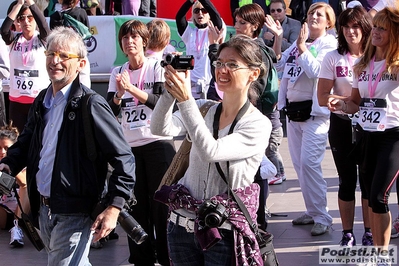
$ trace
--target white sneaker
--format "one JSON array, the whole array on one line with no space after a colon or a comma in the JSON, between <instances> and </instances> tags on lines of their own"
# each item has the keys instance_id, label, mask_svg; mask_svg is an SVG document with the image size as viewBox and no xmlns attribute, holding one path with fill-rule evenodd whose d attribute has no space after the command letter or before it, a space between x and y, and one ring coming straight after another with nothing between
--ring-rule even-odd
<instances>
[{"instance_id":1,"label":"white sneaker","mask_svg":"<svg viewBox=\"0 0 399 266\"><path fill-rule=\"evenodd\" d=\"M280 174L280 176L282 179L282 181L286 181L286 178L285 173L281 173L283 174Z\"/></svg>"},{"instance_id":2,"label":"white sneaker","mask_svg":"<svg viewBox=\"0 0 399 266\"><path fill-rule=\"evenodd\" d=\"M11 228L9 232L11 233L11 237L9 245L15 247L22 247L24 246L23 237L24 237L22 229L18 226L18 221L16 220L14 220L14 227Z\"/></svg>"},{"instance_id":3,"label":"white sneaker","mask_svg":"<svg viewBox=\"0 0 399 266\"><path fill-rule=\"evenodd\" d=\"M391 238L395 238L399 237L399 218L397 218L392 222L391 231Z\"/></svg>"},{"instance_id":4,"label":"white sneaker","mask_svg":"<svg viewBox=\"0 0 399 266\"><path fill-rule=\"evenodd\" d=\"M282 178L278 175L277 175L273 177L268 179L268 184L270 185L274 185L281 184L283 182Z\"/></svg>"}]
</instances>

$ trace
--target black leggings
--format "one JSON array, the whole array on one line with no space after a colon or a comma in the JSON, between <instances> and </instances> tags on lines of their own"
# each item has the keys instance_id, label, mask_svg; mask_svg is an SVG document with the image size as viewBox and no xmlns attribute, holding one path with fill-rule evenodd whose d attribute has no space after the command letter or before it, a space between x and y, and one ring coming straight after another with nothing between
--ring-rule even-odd
<instances>
[{"instance_id":1,"label":"black leggings","mask_svg":"<svg viewBox=\"0 0 399 266\"><path fill-rule=\"evenodd\" d=\"M385 213L389 212L388 201L390 191L399 174L399 162L398 158L399 150L399 126L382 132L364 132L363 140L361 142L361 146L362 162L360 166L364 174L364 183L369 195L369 205L374 213Z\"/></svg>"},{"instance_id":2,"label":"black leggings","mask_svg":"<svg viewBox=\"0 0 399 266\"><path fill-rule=\"evenodd\" d=\"M157 256L158 263L164 265L169 265L169 258L167 244L167 225L168 207L164 204L153 200L153 196L159 185L175 154L175 150L173 140L160 140L138 147L131 148L136 160L136 181L134 189L134 193L136 197L137 204L132 207L132 215L148 234L149 238L141 244L139 246L128 237L128 241L130 253L129 262L139 265L153 265L155 261L155 253Z\"/></svg>"},{"instance_id":3,"label":"black leggings","mask_svg":"<svg viewBox=\"0 0 399 266\"><path fill-rule=\"evenodd\" d=\"M333 157L337 170L339 178L339 183L338 198L343 201L351 201L355 200L355 192L357 184L358 169L357 164L357 155L354 151L356 145L352 143L352 128L351 121L347 116L345 117L332 113L330 118L329 139L330 144ZM367 199L367 194L365 191L363 183L363 179L359 177L359 181L363 199ZM360 172L358 176L362 176Z\"/></svg>"},{"instance_id":4,"label":"black leggings","mask_svg":"<svg viewBox=\"0 0 399 266\"><path fill-rule=\"evenodd\" d=\"M24 104L16 102L10 101L9 106L9 119L13 121L13 125L18 128L19 132L21 133L27 121L29 110L32 104Z\"/></svg>"}]
</instances>

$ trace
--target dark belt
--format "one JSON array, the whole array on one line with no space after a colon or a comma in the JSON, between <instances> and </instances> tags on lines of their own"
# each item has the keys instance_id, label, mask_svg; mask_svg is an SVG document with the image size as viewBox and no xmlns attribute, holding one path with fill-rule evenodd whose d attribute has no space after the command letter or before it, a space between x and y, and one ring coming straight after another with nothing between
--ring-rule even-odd
<instances>
[{"instance_id":1,"label":"dark belt","mask_svg":"<svg viewBox=\"0 0 399 266\"><path fill-rule=\"evenodd\" d=\"M40 198L41 204L43 204L45 206L50 207L50 199L49 197L45 197L41 195L40 194Z\"/></svg>"}]
</instances>

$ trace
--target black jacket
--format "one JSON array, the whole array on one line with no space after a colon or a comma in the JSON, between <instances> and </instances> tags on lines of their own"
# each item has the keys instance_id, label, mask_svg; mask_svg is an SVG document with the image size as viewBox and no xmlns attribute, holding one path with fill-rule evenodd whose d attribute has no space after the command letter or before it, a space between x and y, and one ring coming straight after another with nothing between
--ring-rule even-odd
<instances>
[{"instance_id":1,"label":"black jacket","mask_svg":"<svg viewBox=\"0 0 399 266\"><path fill-rule=\"evenodd\" d=\"M95 92L78 83L80 78L76 78L70 89L70 93L63 117L63 121L59 132L51 183L50 206L52 213L64 214L71 213L80 213L87 214L91 213L103 190L107 171L107 161L114 169L109 180L108 190L111 205L122 208L125 202L129 198L135 182L135 161L129 146L125 140L121 128L106 101L102 96L95 94L91 97L88 104L92 119L91 123L97 151L97 159L93 162L87 157L86 140L82 118L82 104L80 100L84 94ZM45 94L50 87L37 96L30 110L27 123L17 142L8 149L7 156L1 162L8 165L13 173L19 173L26 165L28 191L33 219L37 216L40 205L40 197L36 183L36 175L38 171L43 132L45 125L43 120L45 109L43 102Z\"/></svg>"}]
</instances>

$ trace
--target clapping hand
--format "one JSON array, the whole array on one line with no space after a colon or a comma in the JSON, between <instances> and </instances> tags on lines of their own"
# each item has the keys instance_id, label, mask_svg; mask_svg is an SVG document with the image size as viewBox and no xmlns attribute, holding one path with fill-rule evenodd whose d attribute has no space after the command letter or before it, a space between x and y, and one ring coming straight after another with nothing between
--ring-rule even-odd
<instances>
[{"instance_id":1,"label":"clapping hand","mask_svg":"<svg viewBox=\"0 0 399 266\"><path fill-rule=\"evenodd\" d=\"M277 19L276 21L269 15L268 14L265 18L265 25L275 36L279 36L283 34L283 29L279 21Z\"/></svg>"},{"instance_id":2,"label":"clapping hand","mask_svg":"<svg viewBox=\"0 0 399 266\"><path fill-rule=\"evenodd\" d=\"M215 26L214 25L212 21L209 21L208 24L208 37L210 44L221 44L223 41L223 33L224 29L223 28L220 30Z\"/></svg>"}]
</instances>

